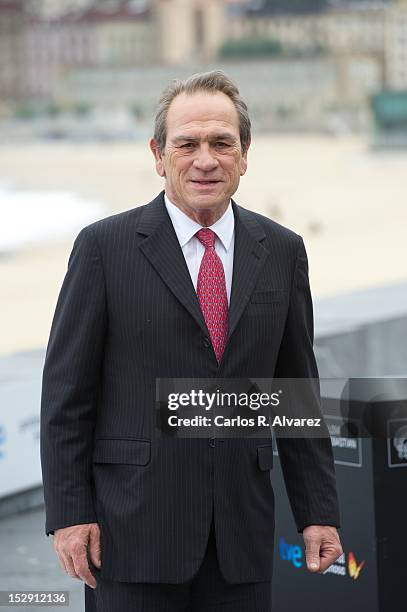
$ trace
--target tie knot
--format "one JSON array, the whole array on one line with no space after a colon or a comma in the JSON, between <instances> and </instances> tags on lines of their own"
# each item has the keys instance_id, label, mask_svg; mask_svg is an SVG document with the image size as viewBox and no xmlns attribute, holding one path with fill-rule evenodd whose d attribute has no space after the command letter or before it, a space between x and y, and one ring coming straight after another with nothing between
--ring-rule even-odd
<instances>
[{"instance_id":1,"label":"tie knot","mask_svg":"<svg viewBox=\"0 0 407 612\"><path fill-rule=\"evenodd\" d=\"M211 229L207 228L201 228L196 234L196 235L199 240L203 245L205 249L210 248L214 248L215 240L215 234Z\"/></svg>"}]
</instances>

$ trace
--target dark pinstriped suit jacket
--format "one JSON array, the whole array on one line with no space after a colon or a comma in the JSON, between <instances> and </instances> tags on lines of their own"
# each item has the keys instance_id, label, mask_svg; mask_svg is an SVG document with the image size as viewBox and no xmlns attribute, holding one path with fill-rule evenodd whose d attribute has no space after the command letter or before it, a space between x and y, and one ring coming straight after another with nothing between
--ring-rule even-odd
<instances>
[{"instance_id":1,"label":"dark pinstriped suit jacket","mask_svg":"<svg viewBox=\"0 0 407 612\"><path fill-rule=\"evenodd\" d=\"M99 522L101 530L101 578L121 581L182 583L194 575L203 559L213 510L215 522L219 562L225 578L233 583L271 579L274 530L274 497L270 479L273 457L270 441L260 445L258 439L227 439L213 448L206 439L177 439L159 436L155 424L155 378L318 377L313 350L313 320L306 254L301 237L267 218L232 203L235 220L235 244L228 341L221 362L217 363L188 269L166 208L163 193L148 204L98 221L82 229L75 241L53 319L43 374L41 422L41 453L46 509L46 533L73 524ZM330 440L279 440L279 453L298 531L310 524L339 525L333 461Z\"/></svg>"}]
</instances>

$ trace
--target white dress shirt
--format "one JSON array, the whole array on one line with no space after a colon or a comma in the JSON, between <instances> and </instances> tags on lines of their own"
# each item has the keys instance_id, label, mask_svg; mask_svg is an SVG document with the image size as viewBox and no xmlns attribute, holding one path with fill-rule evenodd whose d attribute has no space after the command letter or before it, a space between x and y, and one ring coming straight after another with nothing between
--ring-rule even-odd
<instances>
[{"instance_id":1,"label":"white dress shirt","mask_svg":"<svg viewBox=\"0 0 407 612\"><path fill-rule=\"evenodd\" d=\"M197 289L197 282L199 270L205 248L195 235L197 231L201 229L201 225L189 217L175 205L170 201L165 193L164 197L167 210L170 217L188 267L195 290ZM233 269L234 239L234 215L230 201L228 206L222 217L209 227L215 234L215 250L222 262L225 276L228 304L230 304L230 299Z\"/></svg>"}]
</instances>

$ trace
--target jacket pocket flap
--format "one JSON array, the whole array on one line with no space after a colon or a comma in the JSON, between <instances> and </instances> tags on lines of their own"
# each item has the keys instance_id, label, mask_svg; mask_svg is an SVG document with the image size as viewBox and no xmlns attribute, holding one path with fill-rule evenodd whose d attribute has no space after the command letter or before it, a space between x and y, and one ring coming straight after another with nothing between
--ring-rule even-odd
<instances>
[{"instance_id":1,"label":"jacket pocket flap","mask_svg":"<svg viewBox=\"0 0 407 612\"><path fill-rule=\"evenodd\" d=\"M282 290L268 290L264 291L255 291L251 296L250 301L256 303L264 303L279 302L285 299L286 292Z\"/></svg>"},{"instance_id":2,"label":"jacket pocket flap","mask_svg":"<svg viewBox=\"0 0 407 612\"><path fill-rule=\"evenodd\" d=\"M262 446L257 447L257 451L258 465L261 470L270 470L273 466L273 448L272 443L268 445Z\"/></svg>"},{"instance_id":3,"label":"jacket pocket flap","mask_svg":"<svg viewBox=\"0 0 407 612\"><path fill-rule=\"evenodd\" d=\"M117 438L99 438L94 441L93 462L99 463L131 464L136 465L146 465L150 462L151 445L150 440Z\"/></svg>"}]
</instances>

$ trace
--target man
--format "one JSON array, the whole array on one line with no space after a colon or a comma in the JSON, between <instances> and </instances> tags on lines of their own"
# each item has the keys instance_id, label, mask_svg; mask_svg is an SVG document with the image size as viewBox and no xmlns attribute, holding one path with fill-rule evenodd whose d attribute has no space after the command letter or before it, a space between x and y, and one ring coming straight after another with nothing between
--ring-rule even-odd
<instances>
[{"instance_id":1,"label":"man","mask_svg":"<svg viewBox=\"0 0 407 612\"><path fill-rule=\"evenodd\" d=\"M274 526L274 497L269 475L273 460L272 444L251 438L228 439L178 438L162 435L156 425L155 390L156 378L318 378L313 349L313 324L306 255L301 237L267 218L243 208L231 200L246 169L250 137L250 118L236 87L222 72L211 72L172 83L161 96L151 146L158 174L165 179L165 191L148 204L85 226L76 238L55 312L44 366L42 400L41 449L47 518L46 534L54 533L54 545L63 570L85 582L87 608L108 611L122 610L199 611L231 609L242 612L270 611ZM305 538L308 570L323 572L342 552L336 528L339 524L332 451L328 439L279 439L280 458L297 527Z\"/></svg>"}]
</instances>

